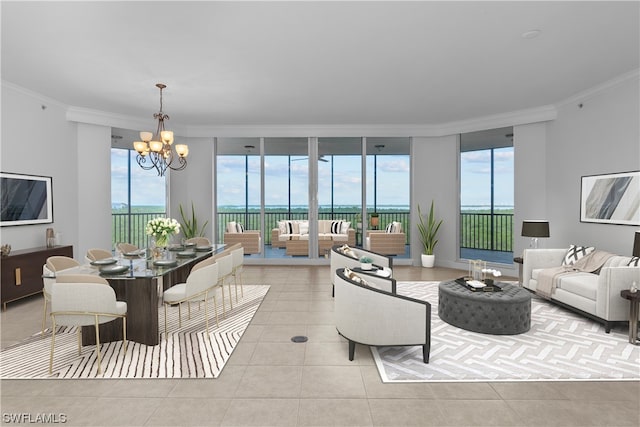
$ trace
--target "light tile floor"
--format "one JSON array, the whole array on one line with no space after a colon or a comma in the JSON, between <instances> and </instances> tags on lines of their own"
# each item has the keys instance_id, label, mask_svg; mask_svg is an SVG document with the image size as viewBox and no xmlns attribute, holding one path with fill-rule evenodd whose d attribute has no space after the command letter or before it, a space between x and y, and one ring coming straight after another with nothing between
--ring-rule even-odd
<instances>
[{"instance_id":1,"label":"light tile floor","mask_svg":"<svg viewBox=\"0 0 640 427\"><path fill-rule=\"evenodd\" d=\"M382 384L368 348L357 346L355 362L348 361L347 344L336 333L332 318L333 305L328 266L245 266L245 282L272 285L266 298L219 378L214 380L9 380L1 382L2 424L9 424L11 415L29 414L33 420L39 414L64 414L66 425L179 426L231 425L252 426L383 426L640 426L640 382L425 383L405 384ZM42 298L35 297L11 304L2 315L2 347L12 344L40 330ZM442 280L460 276L460 271L436 268L396 267L395 276L400 280ZM308 343L296 344L289 341L293 335L307 335Z\"/></svg>"}]
</instances>

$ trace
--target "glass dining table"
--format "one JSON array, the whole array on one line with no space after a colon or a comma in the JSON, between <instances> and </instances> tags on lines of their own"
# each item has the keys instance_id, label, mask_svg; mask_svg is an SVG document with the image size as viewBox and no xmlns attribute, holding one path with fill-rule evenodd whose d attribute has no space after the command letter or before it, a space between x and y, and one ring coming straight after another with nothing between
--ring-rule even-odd
<instances>
[{"instance_id":1,"label":"glass dining table","mask_svg":"<svg viewBox=\"0 0 640 427\"><path fill-rule=\"evenodd\" d=\"M224 250L224 243L207 247L189 248L173 247L166 251L162 259L149 258L145 255L131 254L108 260L89 263L60 272L56 274L86 274L99 275L107 280L116 293L116 299L127 303L127 340L133 341L151 346L158 345L160 341L158 314L161 303L159 289L165 290L176 284L185 282L193 266L199 262ZM122 319L118 319L100 325L100 342L122 341ZM82 341L83 345L96 344L92 326L83 328Z\"/></svg>"}]
</instances>

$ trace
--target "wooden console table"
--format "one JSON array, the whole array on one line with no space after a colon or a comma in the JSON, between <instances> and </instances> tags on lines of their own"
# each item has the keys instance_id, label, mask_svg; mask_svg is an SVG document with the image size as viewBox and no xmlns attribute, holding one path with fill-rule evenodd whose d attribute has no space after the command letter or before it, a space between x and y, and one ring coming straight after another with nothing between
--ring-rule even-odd
<instances>
[{"instance_id":1,"label":"wooden console table","mask_svg":"<svg viewBox=\"0 0 640 427\"><path fill-rule=\"evenodd\" d=\"M6 310L7 303L42 292L43 287L42 272L42 267L50 256L62 256L73 257L73 246L67 246L41 247L12 251L8 256L1 258L1 294L0 294L2 306Z\"/></svg>"}]
</instances>

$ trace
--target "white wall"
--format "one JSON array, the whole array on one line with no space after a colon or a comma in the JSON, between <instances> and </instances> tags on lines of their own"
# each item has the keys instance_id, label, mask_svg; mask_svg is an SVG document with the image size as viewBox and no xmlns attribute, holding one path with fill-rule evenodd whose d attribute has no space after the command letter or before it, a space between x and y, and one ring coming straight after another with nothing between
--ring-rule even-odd
<instances>
[{"instance_id":1,"label":"white wall","mask_svg":"<svg viewBox=\"0 0 640 427\"><path fill-rule=\"evenodd\" d=\"M78 237L78 218L77 165L76 125L66 120L66 107L50 99L45 98L16 87L2 83L1 138L0 164L2 172L9 172L48 176L53 178L53 196L54 224L48 224L2 227L0 239L2 244L10 244L13 250L32 248L45 246L45 231L49 226L62 234L62 243L75 245ZM77 249L74 245L74 255L78 255Z\"/></svg>"},{"instance_id":2,"label":"white wall","mask_svg":"<svg viewBox=\"0 0 640 427\"><path fill-rule=\"evenodd\" d=\"M527 125L515 126L513 131L514 135L514 203L513 248L514 256L521 256L524 249L529 247L531 239L527 237L521 237L522 220L548 220L547 216L546 193L547 189L546 154L546 123L535 123ZM539 239L539 247L550 247L548 239ZM550 224L550 235L554 234L555 224Z\"/></svg>"},{"instance_id":3,"label":"white wall","mask_svg":"<svg viewBox=\"0 0 640 427\"><path fill-rule=\"evenodd\" d=\"M83 258L87 250L93 248L112 249L111 210L111 127L78 123L77 128L78 153L76 165L77 169L77 186L78 202L77 206L78 218L78 239L74 248L77 253L77 257Z\"/></svg>"},{"instance_id":4,"label":"white wall","mask_svg":"<svg viewBox=\"0 0 640 427\"><path fill-rule=\"evenodd\" d=\"M623 225L580 223L580 199L581 177L588 175L640 170L640 124L639 79L637 75L614 86L585 96L559 107L557 120L548 124L546 155L547 208L551 231L550 245L556 247L566 247L570 244L588 244L600 249L630 256L634 232L640 228Z\"/></svg>"},{"instance_id":5,"label":"white wall","mask_svg":"<svg viewBox=\"0 0 640 427\"><path fill-rule=\"evenodd\" d=\"M440 137L414 137L412 147L412 203L415 207L411 222L414 228L411 235L412 256L414 260L414 265L421 265L420 257L422 248L416 226L418 221L417 210L419 204L424 215L428 213L432 199L434 203L434 213L437 219L442 219L443 223L439 232L439 241L434 250L436 266L457 268L457 234L459 194L458 174L458 135Z\"/></svg>"}]
</instances>

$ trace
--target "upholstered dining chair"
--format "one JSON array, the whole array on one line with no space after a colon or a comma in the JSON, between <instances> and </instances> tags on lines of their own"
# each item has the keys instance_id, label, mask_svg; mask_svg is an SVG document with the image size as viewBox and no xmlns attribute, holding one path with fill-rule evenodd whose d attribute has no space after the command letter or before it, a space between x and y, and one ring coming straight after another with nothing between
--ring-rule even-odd
<instances>
[{"instance_id":1,"label":"upholstered dining chair","mask_svg":"<svg viewBox=\"0 0 640 427\"><path fill-rule=\"evenodd\" d=\"M134 253L140 249L135 245L129 243L121 242L116 245L116 248L120 253L124 255L125 254Z\"/></svg>"},{"instance_id":2,"label":"upholstered dining chair","mask_svg":"<svg viewBox=\"0 0 640 427\"><path fill-rule=\"evenodd\" d=\"M194 244L201 247L210 246L211 244L210 240L208 238L204 237L192 237L194 238L190 238L185 241L186 244Z\"/></svg>"},{"instance_id":3,"label":"upholstered dining chair","mask_svg":"<svg viewBox=\"0 0 640 427\"><path fill-rule=\"evenodd\" d=\"M183 302L187 302L189 309L189 319L190 317L190 307L189 303L193 301L204 301L206 332L209 333L208 306L208 299L213 298L216 323L219 327L216 294L216 289L218 281L218 263L205 260L193 267L185 283L179 283L166 290L163 295L164 315L165 339L168 339L167 326L167 306L172 305L178 305L179 320L179 328L182 328L181 317L181 306Z\"/></svg>"},{"instance_id":4,"label":"upholstered dining chair","mask_svg":"<svg viewBox=\"0 0 640 427\"><path fill-rule=\"evenodd\" d=\"M216 262L219 266L218 273L218 280L217 285L221 288L222 292L222 296L223 314L226 315L225 294L224 287L226 283L228 287L229 295L230 308L233 309L233 301L231 291L231 284L230 280L232 276L233 268L233 261L231 253L227 253L226 255L216 258Z\"/></svg>"},{"instance_id":5,"label":"upholstered dining chair","mask_svg":"<svg viewBox=\"0 0 640 427\"><path fill-rule=\"evenodd\" d=\"M241 297L243 297L243 287L242 276L244 256L244 246L237 247L239 248L231 250L232 264L232 275L234 279L236 298L236 302L238 302L238 282L240 285Z\"/></svg>"},{"instance_id":6,"label":"upholstered dining chair","mask_svg":"<svg viewBox=\"0 0 640 427\"><path fill-rule=\"evenodd\" d=\"M46 324L47 312L47 306L51 299L51 287L56 280L55 277L56 273L67 269L76 267L80 265L75 259L64 256L53 256L48 258L45 265L43 265L43 295L44 299L43 316L41 333L44 334Z\"/></svg>"},{"instance_id":7,"label":"upholstered dining chair","mask_svg":"<svg viewBox=\"0 0 640 427\"><path fill-rule=\"evenodd\" d=\"M106 250L102 249L94 248L89 250L88 249L85 257L88 262L98 261L99 260L111 258L113 257L111 251Z\"/></svg>"},{"instance_id":8,"label":"upholstered dining chair","mask_svg":"<svg viewBox=\"0 0 640 427\"><path fill-rule=\"evenodd\" d=\"M101 359L99 333L99 325L112 321L118 318L122 318L123 330L123 349L125 353L127 344L126 335L126 320L127 306L126 302L117 301L115 292L105 279L95 275L73 274L65 274L56 278L56 282L51 286L51 308L52 330L51 348L49 366L49 373L52 373L55 344L55 334L57 326L75 326L78 330L78 354L81 354L81 340L82 326L94 326L95 333L98 373L101 374Z\"/></svg>"}]
</instances>

